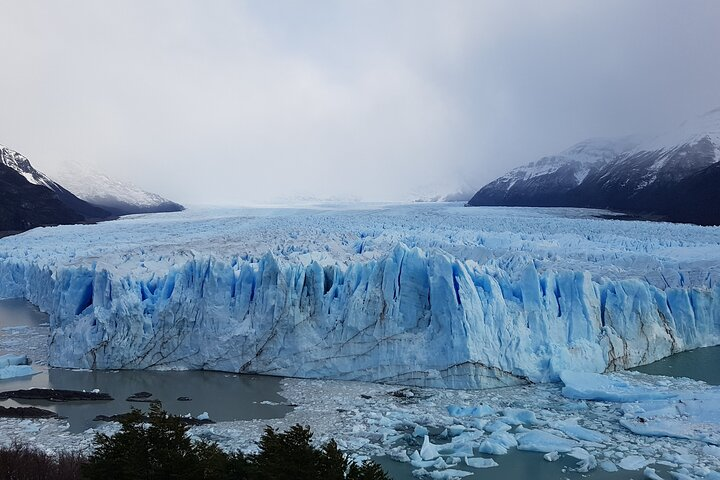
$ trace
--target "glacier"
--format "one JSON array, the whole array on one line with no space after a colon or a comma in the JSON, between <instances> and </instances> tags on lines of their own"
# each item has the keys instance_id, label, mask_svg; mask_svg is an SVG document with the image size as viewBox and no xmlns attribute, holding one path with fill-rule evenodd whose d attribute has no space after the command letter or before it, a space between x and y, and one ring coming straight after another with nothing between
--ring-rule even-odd
<instances>
[{"instance_id":1,"label":"glacier","mask_svg":"<svg viewBox=\"0 0 720 480\"><path fill-rule=\"evenodd\" d=\"M362 204L291 208L190 209L180 213L129 216L107 223L41 228L0 240L0 298L24 297L50 315L49 365L73 368L126 369L203 369L297 377L371 381L433 387L482 388L559 380L561 373L569 370L600 373L649 363L677 352L720 343L720 228L600 219L590 209L464 208L457 204L374 205Z\"/></svg>"}]
</instances>

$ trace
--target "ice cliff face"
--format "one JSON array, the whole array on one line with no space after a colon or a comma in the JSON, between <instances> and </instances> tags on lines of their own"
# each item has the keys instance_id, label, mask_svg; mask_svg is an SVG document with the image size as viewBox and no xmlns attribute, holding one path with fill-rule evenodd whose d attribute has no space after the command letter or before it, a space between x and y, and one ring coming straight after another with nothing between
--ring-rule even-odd
<instances>
[{"instance_id":1,"label":"ice cliff face","mask_svg":"<svg viewBox=\"0 0 720 480\"><path fill-rule=\"evenodd\" d=\"M165 240L110 255L94 242L103 237L110 246L126 235L140 242L153 231L140 218L89 226L62 227L0 240L0 297L25 297L51 314L50 362L56 366L94 368L191 368L305 377L379 381L418 385L476 388L556 380L563 369L600 372L647 363L678 351L720 343L720 299L717 230L695 227L564 218L556 212L540 214L532 210L487 209L480 215L459 207L411 206L352 212L336 211L268 213L261 210L223 218L227 229L202 242L196 237L220 219L210 216L192 219L190 212L154 225L154 232L169 232ZM307 228L295 247L272 248L267 242L281 243L280 230L291 239L297 224ZM660 228L667 237L656 244L641 240L648 232ZM66 246L79 234L87 236L86 245ZM595 271L584 268L581 256L599 266ZM547 235L538 229L551 224L558 234ZM253 234L262 232L269 237L253 245ZM503 233L503 218L515 227ZM207 247L221 244L224 255ZM253 251L239 254L240 245Z\"/></svg>"}]
</instances>

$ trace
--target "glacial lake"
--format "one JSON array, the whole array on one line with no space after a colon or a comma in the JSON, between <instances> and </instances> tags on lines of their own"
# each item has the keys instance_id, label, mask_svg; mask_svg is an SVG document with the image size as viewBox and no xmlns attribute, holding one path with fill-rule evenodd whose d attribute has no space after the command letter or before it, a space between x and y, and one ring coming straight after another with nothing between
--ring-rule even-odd
<instances>
[{"instance_id":1,"label":"glacial lake","mask_svg":"<svg viewBox=\"0 0 720 480\"><path fill-rule=\"evenodd\" d=\"M132 407L147 410L148 403L131 402L125 401L130 395L140 392L152 392L152 399L159 399L167 411L179 415L191 414L193 418L207 411L212 421L282 418L293 408L286 405L287 400L279 394L281 387L279 377L234 374L225 372L201 371L96 370L96 371L50 368L40 365L32 366L41 372L33 376L0 380L0 391L34 388L47 388L91 391L97 389L110 395L115 399L111 401L70 402L61 403L44 401L12 400L0 401L2 406L34 406L51 410L68 419L71 432L81 432L99 424L92 420L98 415L113 415L127 412ZM0 329L11 327L40 326L48 321L47 315L39 311L26 300L0 300ZM0 348L0 353L27 353L18 349L3 352ZM191 401L177 401L181 397L190 397Z\"/></svg>"},{"instance_id":2,"label":"glacial lake","mask_svg":"<svg viewBox=\"0 0 720 480\"><path fill-rule=\"evenodd\" d=\"M686 377L697 380L703 381L712 385L720 385L720 369L717 368L720 363L720 346L709 347L701 348L690 351L678 353L666 358L650 364L632 369L647 374L680 377Z\"/></svg>"}]
</instances>

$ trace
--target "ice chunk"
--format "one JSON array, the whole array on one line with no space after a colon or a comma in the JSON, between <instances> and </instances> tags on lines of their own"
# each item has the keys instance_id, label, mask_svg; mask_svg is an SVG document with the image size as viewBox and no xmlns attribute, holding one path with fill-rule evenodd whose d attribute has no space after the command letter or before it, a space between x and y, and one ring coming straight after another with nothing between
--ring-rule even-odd
<instances>
[{"instance_id":1,"label":"ice chunk","mask_svg":"<svg viewBox=\"0 0 720 480\"><path fill-rule=\"evenodd\" d=\"M518 446L518 450L534 451L548 453L555 451L562 453L570 452L574 448L579 446L576 441L559 437L546 431L537 429L528 431L523 433L517 434Z\"/></svg>"},{"instance_id":2,"label":"ice chunk","mask_svg":"<svg viewBox=\"0 0 720 480\"><path fill-rule=\"evenodd\" d=\"M489 468L499 466L493 459L482 458L478 457L474 458L465 457L465 462L469 467L476 468Z\"/></svg>"},{"instance_id":3,"label":"ice chunk","mask_svg":"<svg viewBox=\"0 0 720 480\"><path fill-rule=\"evenodd\" d=\"M447 408L449 415L455 417L462 417L466 416L473 417L481 417L494 414L495 410L491 407L487 405L483 405L468 407L464 407L453 405L449 405Z\"/></svg>"},{"instance_id":4,"label":"ice chunk","mask_svg":"<svg viewBox=\"0 0 720 480\"><path fill-rule=\"evenodd\" d=\"M595 469L597 466L597 459L586 450L580 447L576 447L566 454L581 461L577 465L577 471L581 473L586 473L591 470Z\"/></svg>"},{"instance_id":5,"label":"ice chunk","mask_svg":"<svg viewBox=\"0 0 720 480\"><path fill-rule=\"evenodd\" d=\"M435 464L435 459L424 460L419 452L416 449L409 457L411 465L417 468L423 469L431 467Z\"/></svg>"},{"instance_id":6,"label":"ice chunk","mask_svg":"<svg viewBox=\"0 0 720 480\"><path fill-rule=\"evenodd\" d=\"M423 444L420 451L420 455L423 460L434 460L440 456L437 446L431 443L428 435L425 434Z\"/></svg>"},{"instance_id":7,"label":"ice chunk","mask_svg":"<svg viewBox=\"0 0 720 480\"><path fill-rule=\"evenodd\" d=\"M498 430L494 432L489 436L489 440L493 441L501 445L506 448L513 448L518 446L518 442L515 436L507 432Z\"/></svg>"},{"instance_id":8,"label":"ice chunk","mask_svg":"<svg viewBox=\"0 0 720 480\"><path fill-rule=\"evenodd\" d=\"M646 400L675 398L678 394L657 390L634 386L615 376L565 370L561 372L560 377L565 386L562 389L563 395L569 398L601 401L620 402L634 402Z\"/></svg>"},{"instance_id":9,"label":"ice chunk","mask_svg":"<svg viewBox=\"0 0 720 480\"><path fill-rule=\"evenodd\" d=\"M644 477L647 478L651 480L665 480L657 474L654 468L646 467L643 472Z\"/></svg>"},{"instance_id":10,"label":"ice chunk","mask_svg":"<svg viewBox=\"0 0 720 480\"><path fill-rule=\"evenodd\" d=\"M487 424L482 428L487 432L490 433L497 431L508 431L512 429L510 425L505 422L498 420L496 420Z\"/></svg>"},{"instance_id":11,"label":"ice chunk","mask_svg":"<svg viewBox=\"0 0 720 480\"><path fill-rule=\"evenodd\" d=\"M654 462L651 460L649 460L642 456L638 455L630 455L623 458L619 463L619 467L625 470L639 470Z\"/></svg>"},{"instance_id":12,"label":"ice chunk","mask_svg":"<svg viewBox=\"0 0 720 480\"><path fill-rule=\"evenodd\" d=\"M27 365L9 365L0 369L0 379L4 380L5 379L28 376L35 375L33 374L37 373L31 366Z\"/></svg>"},{"instance_id":13,"label":"ice chunk","mask_svg":"<svg viewBox=\"0 0 720 480\"><path fill-rule=\"evenodd\" d=\"M678 480L696 480L697 477L694 476L685 470L680 470L678 471L671 471L670 474L673 479Z\"/></svg>"},{"instance_id":14,"label":"ice chunk","mask_svg":"<svg viewBox=\"0 0 720 480\"><path fill-rule=\"evenodd\" d=\"M620 424L637 435L656 436L663 436L702 441L707 443L720 444L720 431L718 431L718 424L713 422L704 422L685 417L680 417L677 415L674 417L656 417L646 418L642 417L630 418L620 418Z\"/></svg>"},{"instance_id":15,"label":"ice chunk","mask_svg":"<svg viewBox=\"0 0 720 480\"><path fill-rule=\"evenodd\" d=\"M454 469L447 469L445 470L429 472L429 476L433 479L442 480L450 480L454 479L461 478L473 475L473 473L471 472Z\"/></svg>"},{"instance_id":16,"label":"ice chunk","mask_svg":"<svg viewBox=\"0 0 720 480\"><path fill-rule=\"evenodd\" d=\"M508 453L508 448L504 446L502 442L496 439L491 439L489 438L481 442L481 443L478 447L478 452L481 453L493 455L504 455Z\"/></svg>"},{"instance_id":17,"label":"ice chunk","mask_svg":"<svg viewBox=\"0 0 720 480\"><path fill-rule=\"evenodd\" d=\"M529 410L514 408L505 408L503 411L503 416L499 418L501 421L510 425L536 425L538 422L535 413Z\"/></svg>"},{"instance_id":18,"label":"ice chunk","mask_svg":"<svg viewBox=\"0 0 720 480\"><path fill-rule=\"evenodd\" d=\"M438 446L438 450L446 454L450 454L458 457L473 456L473 451L474 445L470 442L464 442L452 442L448 444L440 445Z\"/></svg>"},{"instance_id":19,"label":"ice chunk","mask_svg":"<svg viewBox=\"0 0 720 480\"><path fill-rule=\"evenodd\" d=\"M210 418L208 412L204 412L202 413L195 418L198 420L209 420Z\"/></svg>"},{"instance_id":20,"label":"ice chunk","mask_svg":"<svg viewBox=\"0 0 720 480\"><path fill-rule=\"evenodd\" d=\"M599 463L599 467L603 470L610 473L619 471L618 470L618 468L615 463L609 460L605 460Z\"/></svg>"},{"instance_id":21,"label":"ice chunk","mask_svg":"<svg viewBox=\"0 0 720 480\"><path fill-rule=\"evenodd\" d=\"M0 368L4 368L10 366L27 365L31 364L28 359L27 356L23 355L5 354L6 355L0 355Z\"/></svg>"},{"instance_id":22,"label":"ice chunk","mask_svg":"<svg viewBox=\"0 0 720 480\"><path fill-rule=\"evenodd\" d=\"M704 454L713 456L717 458L720 458L720 447L712 445L705 445L703 448L703 452Z\"/></svg>"},{"instance_id":23,"label":"ice chunk","mask_svg":"<svg viewBox=\"0 0 720 480\"><path fill-rule=\"evenodd\" d=\"M604 443L609 441L610 439L607 435L581 426L574 421L567 420L569 421L556 422L551 424L551 427L561 431L573 439L598 443Z\"/></svg>"},{"instance_id":24,"label":"ice chunk","mask_svg":"<svg viewBox=\"0 0 720 480\"><path fill-rule=\"evenodd\" d=\"M420 425L416 425L413 431L413 436L416 437L423 437L427 435L428 435L428 430L427 428Z\"/></svg>"},{"instance_id":25,"label":"ice chunk","mask_svg":"<svg viewBox=\"0 0 720 480\"><path fill-rule=\"evenodd\" d=\"M546 453L543 457L546 461L551 462L557 461L560 457L560 456L559 452L555 451L551 451L553 452Z\"/></svg>"}]
</instances>

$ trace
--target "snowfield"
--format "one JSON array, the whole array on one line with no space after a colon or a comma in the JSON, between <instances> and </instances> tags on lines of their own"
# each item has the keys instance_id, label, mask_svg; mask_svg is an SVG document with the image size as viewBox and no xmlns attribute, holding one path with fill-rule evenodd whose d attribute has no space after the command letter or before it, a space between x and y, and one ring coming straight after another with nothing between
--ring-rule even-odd
<instances>
[{"instance_id":1,"label":"snowfield","mask_svg":"<svg viewBox=\"0 0 720 480\"><path fill-rule=\"evenodd\" d=\"M50 365L85 368L207 369L298 377L374 381L422 386L480 388L558 380L565 370L599 373L648 363L680 351L720 343L720 228L596 219L591 214L606 213L571 209L464 208L458 204L366 205L305 208L194 209L172 214L134 216L100 224L42 228L0 240L0 298L24 297L51 315Z\"/></svg>"}]
</instances>

